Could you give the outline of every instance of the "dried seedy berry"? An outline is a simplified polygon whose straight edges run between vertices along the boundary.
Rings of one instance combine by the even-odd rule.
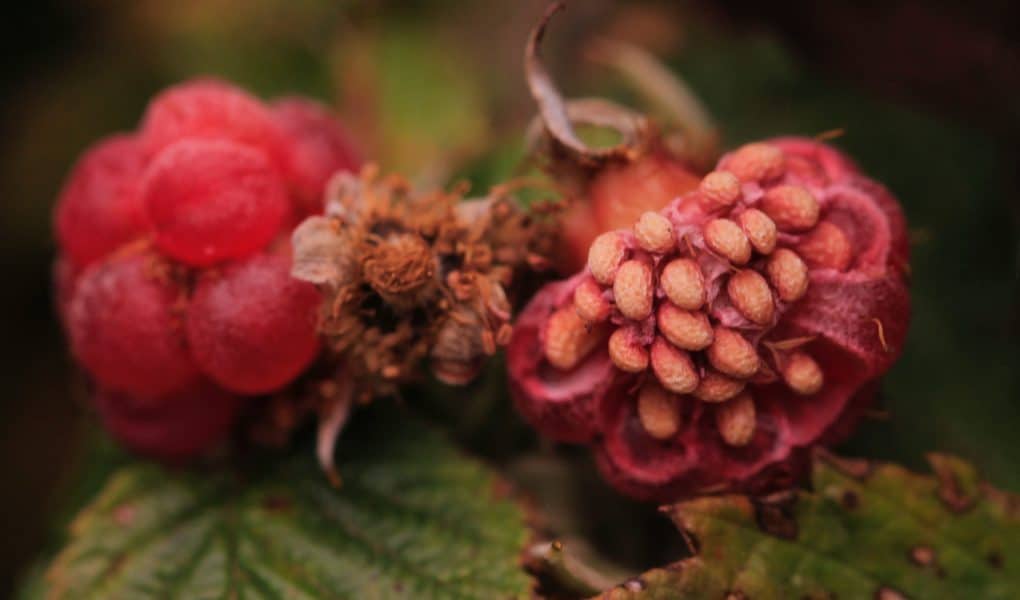
[[[657,221],[642,216],[633,230],[604,233],[592,247],[588,270],[540,291],[520,316],[507,354],[516,403],[524,415],[543,432],[557,439],[595,444],[603,473],[620,489],[643,499],[669,500],[714,490],[765,491],[789,481],[810,445],[831,443],[848,432],[874,392],[873,381],[889,368],[903,346],[909,314],[904,220],[895,201],[881,186],[861,175],[847,158],[815,141],[788,138],[745,146],[724,157],[695,190],[678,198],[658,214],[667,221],[676,243],[649,242],[648,225]],[[583,306],[583,328],[590,328],[597,315],[604,343],[562,369],[545,361],[541,349],[549,341],[536,334],[555,313]]]
[[[168,147],[149,165],[141,186],[144,205],[155,233],[156,246],[164,253],[191,266],[208,266],[227,259],[244,257],[262,248],[277,234],[289,209],[289,201],[283,181],[265,155],[254,149],[228,141],[216,140],[184,140]]]
[[[291,216],[319,212],[327,178],[335,171],[354,168],[358,158],[340,126],[319,104],[296,98],[278,101],[271,110],[245,91],[224,82],[206,79],[183,83],[164,92],[151,101],[139,133],[115,136],[97,144],[80,159],[64,188],[55,211],[55,231],[61,249],[54,266],[56,306],[70,338],[73,353],[100,389],[94,402],[108,429],[126,445],[151,456],[167,459],[196,454],[224,438],[235,418],[241,396],[276,392],[292,383],[319,354],[316,320],[320,297],[315,287],[290,278],[289,246],[278,243]],[[504,344],[509,331],[498,332]]]
[[[309,365],[319,351],[319,344],[316,332],[316,312],[321,299],[314,286],[290,277],[290,261],[282,256],[259,254],[202,277],[195,287],[187,317],[187,336],[195,362],[204,373],[224,388],[242,394],[261,394],[277,390],[287,384]]]

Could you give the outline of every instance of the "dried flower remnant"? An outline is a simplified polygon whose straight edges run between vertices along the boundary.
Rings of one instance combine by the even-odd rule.
[[[850,161],[828,146],[810,140],[784,138],[744,146],[729,154],[692,190],[660,211],[640,216],[631,229],[602,233],[589,248],[588,267],[570,279],[546,286],[521,314],[507,355],[516,403],[525,416],[543,432],[561,440],[596,444],[602,471],[621,490],[641,498],[663,500],[720,490],[765,491],[794,476],[808,446],[830,443],[847,432],[873,396],[873,381],[888,369],[901,351],[909,317],[905,224],[897,203],[882,186],[864,177]],[[551,363],[541,349],[571,337],[585,338],[567,364]]]
[[[358,177],[341,173],[330,182],[325,215],[307,218],[293,233],[293,277],[316,284],[323,297],[318,331],[341,365],[339,393],[332,393],[320,421],[320,460],[332,474],[332,446],[352,402],[366,402],[377,396],[396,393],[398,386],[422,375],[421,362],[428,361],[433,376],[450,385],[463,385],[475,378],[485,359],[509,342],[511,331],[511,307],[507,292],[521,268],[544,266],[547,240],[545,220],[524,213],[501,188],[484,198],[462,201],[461,191],[416,192],[400,177],[381,175],[371,166]]]

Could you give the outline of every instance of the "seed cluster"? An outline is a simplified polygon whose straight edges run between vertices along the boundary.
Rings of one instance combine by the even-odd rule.
[[[810,339],[765,341],[783,313],[808,292],[810,268],[847,269],[853,257],[850,239],[838,224],[823,220],[824,204],[807,187],[784,182],[785,158],[781,149],[758,143],[743,146],[723,161],[721,168],[705,176],[696,191],[683,196],[661,211],[644,213],[631,229],[603,233],[590,246],[587,275],[574,290],[573,303],[559,308],[548,322],[543,338],[545,358],[555,368],[568,371],[603,343],[618,370],[638,375],[637,412],[644,430],[654,439],[668,440],[681,429],[679,403],[697,401],[714,404],[715,424],[723,440],[731,446],[744,446],[753,439],[757,424],[753,387],[782,380],[794,393],[807,396],[817,393],[825,382],[821,366],[803,347]]]

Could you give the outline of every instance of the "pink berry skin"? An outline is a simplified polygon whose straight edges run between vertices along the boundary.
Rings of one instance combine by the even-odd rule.
[[[143,398],[158,397],[187,387],[200,377],[187,347],[182,322],[176,306],[183,292],[171,283],[160,279],[154,272],[158,259],[148,253],[117,256],[95,264],[80,276],[68,309],[67,322],[73,354],[101,386]]]
[[[241,399],[201,378],[185,389],[154,399],[141,399],[132,395],[103,389],[98,389],[92,401],[106,430],[123,445],[136,453],[169,463],[182,463],[206,453],[227,438],[242,405]]]
[[[185,139],[213,139],[228,140],[257,148],[275,160],[282,149],[282,135],[268,108],[258,99],[239,88],[221,80],[206,78],[189,81],[166,89],[151,101],[141,124],[141,139],[147,155],[152,157],[172,144]]]
[[[226,267],[220,274],[209,273],[199,281],[193,295],[187,322],[187,335],[196,361],[202,371],[217,383],[231,391],[244,394],[259,394],[274,391],[284,386],[308,366],[318,353],[319,343],[316,333],[316,312],[321,300],[315,286],[290,278],[290,261],[284,256],[261,254]]]
[[[282,178],[263,153],[249,147],[222,140],[185,140],[168,147],[159,154],[148,168],[142,182],[142,199],[155,234],[155,245],[165,254],[191,266],[209,266],[228,259],[245,257],[262,248],[278,233],[289,210],[289,199]]]
[[[124,243],[142,235],[145,228],[144,214],[138,195],[137,184],[144,167],[142,149],[136,138],[128,135],[114,135],[92,146],[77,162],[60,195],[55,213],[55,232],[59,245],[76,265],[85,266],[101,258]]]
[[[332,175],[339,171],[355,171],[361,166],[361,158],[354,146],[349,133],[324,105],[303,98],[289,97],[278,100],[271,106],[275,119],[285,134],[283,154],[283,169],[296,201],[302,212],[315,215],[322,212],[325,186]]]

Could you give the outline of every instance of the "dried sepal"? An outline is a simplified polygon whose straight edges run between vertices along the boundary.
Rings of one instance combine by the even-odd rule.
[[[317,284],[324,296],[318,329],[332,351],[344,361],[345,373],[370,395],[392,393],[398,384],[416,376],[423,360],[429,359],[435,376],[449,384],[464,384],[475,377],[484,359],[509,341],[511,308],[506,292],[516,273],[537,263],[545,251],[544,221],[526,214],[500,192],[482,199],[463,201],[459,191],[416,192],[399,176],[381,177],[373,166],[367,168],[357,177],[341,173],[330,183],[325,216],[308,219],[293,232],[293,276]]]
[[[533,29],[526,45],[524,59],[526,78],[531,94],[538,106],[540,122],[544,131],[561,151],[569,153],[578,163],[592,166],[634,155],[648,141],[649,125],[646,119],[638,114],[606,101],[597,100],[569,103],[564,100],[541,60],[541,44],[547,26],[552,17],[566,5],[560,2],[551,5],[537,26]],[[593,148],[580,139],[574,129],[574,123],[583,123],[613,128],[619,133],[622,139],[617,145],[607,148]]]
[[[693,189],[699,181],[702,166],[715,160],[718,136],[710,117],[686,86],[648,54],[629,44],[601,39],[587,55],[620,71],[646,98],[662,109],[659,114],[667,117],[658,124],[641,113],[600,98],[566,99],[560,92],[542,60],[541,46],[548,24],[565,3],[552,3],[531,33],[524,54],[525,77],[539,112],[528,128],[528,144],[532,160],[556,181],[562,213],[553,265],[563,274],[574,272],[583,265],[593,239],[601,233],[631,227],[644,212],[656,222],[640,223],[633,232],[641,244],[654,252],[672,245],[669,220],[657,217],[657,211],[679,195]],[[581,125],[615,132],[618,142],[608,146],[594,146],[584,141],[575,129]],[[596,273],[599,282],[609,282]]]

